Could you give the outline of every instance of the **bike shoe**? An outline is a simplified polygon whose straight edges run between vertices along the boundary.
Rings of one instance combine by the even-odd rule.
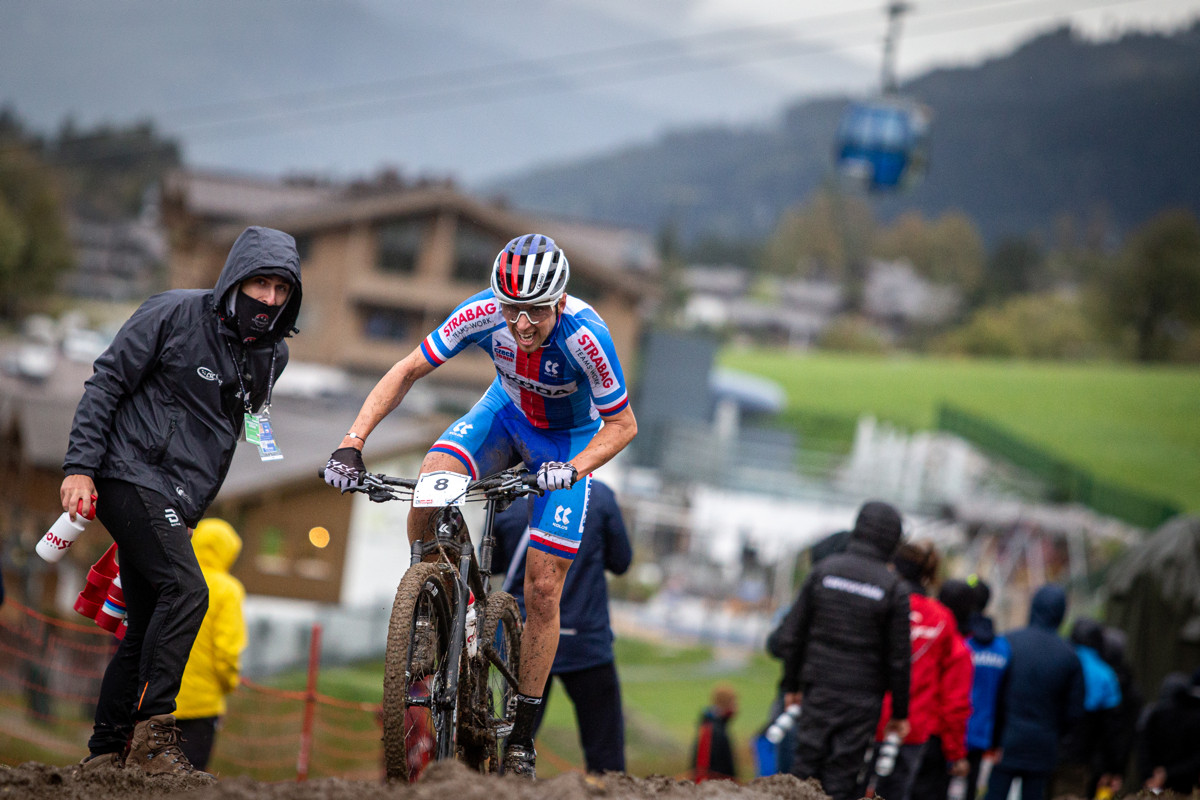
[[[532,780],[536,777],[535,763],[536,759],[536,750],[531,746],[527,747],[510,743],[506,749],[503,764],[505,774],[509,774]]]

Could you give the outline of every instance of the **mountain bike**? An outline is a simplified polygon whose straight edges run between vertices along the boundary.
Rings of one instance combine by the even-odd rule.
[[[374,502],[411,499],[415,508],[436,508],[424,536],[413,545],[410,564],[398,586],[390,618],[386,649],[382,712],[385,770],[388,782],[416,780],[431,761],[455,757],[479,772],[501,772],[505,743],[513,725],[520,664],[520,642],[523,625],[518,603],[509,593],[489,591],[495,515],[521,496],[540,493],[535,476],[525,470],[509,470],[475,481],[454,472],[431,472],[414,480],[367,473],[354,491],[364,493]],[[458,505],[472,501],[486,501],[485,518],[478,559]]]

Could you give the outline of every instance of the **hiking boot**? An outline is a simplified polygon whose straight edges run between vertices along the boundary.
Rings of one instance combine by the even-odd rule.
[[[536,760],[536,750],[531,746],[527,747],[510,743],[507,747],[503,762],[504,773],[510,774],[533,780],[536,776],[535,764]]]
[[[193,767],[179,746],[180,734],[173,715],[164,713],[142,721],[135,726],[129,752],[125,762],[127,767],[136,767],[148,775],[186,775],[199,778],[206,782],[215,782],[216,778]]]
[[[111,753],[91,754],[83,758],[78,764],[80,775],[90,775],[122,769],[125,761],[122,753],[116,752]]]

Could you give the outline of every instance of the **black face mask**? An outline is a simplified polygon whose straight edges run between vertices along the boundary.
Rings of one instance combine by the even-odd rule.
[[[243,344],[252,344],[267,334],[285,305],[273,306],[261,302],[238,290],[234,302],[234,309],[238,336]]]

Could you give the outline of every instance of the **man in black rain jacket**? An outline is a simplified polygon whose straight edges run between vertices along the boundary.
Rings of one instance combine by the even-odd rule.
[[[845,552],[829,556],[814,567],[780,628],[777,645],[785,659],[781,687],[787,705],[802,703],[803,712],[796,726],[797,746],[791,772],[801,778],[816,777],[833,800],[851,800],[859,796],[857,783],[866,750],[873,740],[885,691],[893,692],[893,716],[888,729],[906,736],[910,676],[909,601],[898,576],[889,570],[888,562],[901,540],[902,526],[898,511],[886,503],[871,500],[861,507]]]
[[[278,230],[250,226],[235,240],[214,290],[172,290],[150,297],[127,321],[108,348],[96,360],[75,415],[66,456],[60,497],[64,511],[87,514],[95,501],[97,516],[116,541],[128,628],[103,677],[92,737],[82,770],[134,765],[147,772],[195,773],[180,749],[173,713],[184,668],[207,607],[207,588],[189,540],[191,532],[221,488],[246,421],[262,423],[274,382],[287,363],[288,351],[283,339],[291,334],[301,305],[301,272],[294,238]]]

